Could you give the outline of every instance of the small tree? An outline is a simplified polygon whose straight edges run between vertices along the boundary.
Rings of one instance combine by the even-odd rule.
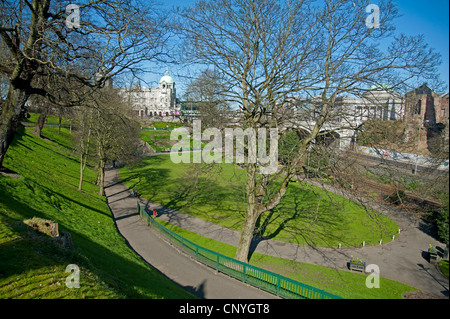
[[[131,107],[123,101],[114,89],[110,88],[105,88],[95,95],[92,119],[92,138],[96,148],[97,170],[97,183],[100,195],[104,195],[104,172],[106,164],[111,161],[128,159],[138,155],[138,149],[140,138],[138,131],[140,126],[132,117]]]
[[[75,151],[79,154],[80,164],[80,170],[79,183],[78,190],[81,191],[83,182],[84,174],[85,169],[90,152],[92,135],[93,119],[93,109],[90,107],[85,107],[81,107],[75,108],[74,124],[75,128],[75,134],[73,134],[74,143],[74,147]]]
[[[200,76],[189,84],[186,93],[186,100],[189,102],[196,102],[197,110],[201,113],[202,126],[207,127],[220,127],[229,118],[231,111],[226,99],[226,95],[227,87],[217,70],[205,69]]]
[[[104,171],[107,163],[117,160],[126,160],[135,157],[137,154],[140,141],[138,123],[134,120],[130,106],[118,95],[116,90],[110,87],[106,87],[101,90],[95,92],[87,104],[76,108],[75,117],[75,131],[74,138],[76,151],[79,155],[80,159],[80,172],[79,185],[78,189],[82,190],[82,186],[84,171],[89,157],[96,160],[97,179],[96,183],[99,187],[99,194],[104,195]]]
[[[436,220],[438,229],[438,233],[440,237],[443,242],[448,244],[449,242],[449,208],[448,204],[438,212],[437,218]]]

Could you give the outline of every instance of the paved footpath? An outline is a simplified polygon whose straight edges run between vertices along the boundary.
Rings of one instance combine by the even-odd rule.
[[[126,239],[130,247],[136,251],[143,259],[167,277],[190,292],[200,298],[213,299],[266,299],[277,298],[275,296],[231,278],[201,264],[181,253],[160,238],[158,234],[149,227],[142,220],[137,212],[137,205],[136,198],[131,196],[130,190],[118,180],[117,170],[105,170],[105,193],[117,227],[122,236]]]
[[[429,263],[426,257],[426,252],[430,243],[442,251],[445,245],[432,237],[425,232],[426,228],[419,220],[399,211],[388,210],[386,207],[378,206],[373,208],[386,214],[399,225],[401,232],[395,240],[385,244],[355,248],[320,248],[294,244],[272,240],[260,240],[254,243],[253,248],[256,252],[277,257],[339,269],[347,270],[347,264],[351,256],[358,257],[368,264],[376,264],[379,268],[381,277],[398,281],[417,288],[426,293],[449,298],[449,280],[439,272],[436,266]],[[156,209],[160,218],[172,224],[212,239],[236,246],[239,240],[239,232],[218,225],[162,206],[148,201],[144,199],[140,199],[141,206],[150,211]],[[107,188],[109,194],[115,194],[119,190],[111,191],[111,188],[118,188],[128,196],[126,188],[118,179],[116,170],[110,170],[105,174],[107,179],[116,183]],[[128,197],[131,201],[128,213],[135,212],[136,199]],[[131,236],[139,238],[146,235],[134,231]],[[114,200],[107,194],[109,203],[114,207]],[[128,202],[126,196],[122,195],[118,200]],[[148,227],[143,227],[138,230],[149,233]],[[128,233],[123,233],[124,237],[130,241]],[[167,275],[166,270],[156,267],[161,271]],[[122,233],[120,222],[118,222],[119,229]],[[231,298],[240,298],[233,294]],[[127,213],[122,211],[122,215]]]

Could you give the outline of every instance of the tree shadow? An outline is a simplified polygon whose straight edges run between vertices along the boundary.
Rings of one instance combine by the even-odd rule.
[[[449,289],[445,286],[444,285],[442,279],[441,280],[434,275],[430,272],[430,267],[425,267],[425,265],[421,264],[417,264],[420,268],[428,274],[430,278],[440,285],[443,289],[441,292],[445,297],[448,297],[449,295]],[[448,277],[446,281],[446,282],[448,286]]]
[[[80,286],[86,285],[90,287],[94,285],[101,286],[107,285],[106,293],[111,290],[120,297],[129,298],[193,298],[191,294],[175,287],[183,288],[152,267],[127,244],[130,252],[125,253],[128,257],[121,256],[117,253],[117,249],[121,250],[123,255],[123,247],[118,247],[113,241],[107,244],[108,238],[104,238],[102,244],[68,226],[63,222],[59,224],[60,231],[66,231],[70,233],[76,250],[62,248],[55,244],[50,237],[39,233],[31,227],[25,224],[20,220],[7,216],[2,219],[2,224],[20,234],[20,238],[13,238],[0,244],[0,274],[6,281],[8,277],[21,277],[33,270],[38,270],[42,268],[50,268],[55,271],[51,276],[54,282],[59,281],[61,286],[52,290],[52,292],[66,297],[77,298],[83,298],[82,293],[75,289],[69,289],[64,284],[64,280],[70,274],[63,271],[68,264],[75,264],[79,266],[81,271],[80,280]],[[38,216],[45,219],[53,219],[42,212],[39,212],[28,206],[16,201],[13,206],[11,202],[5,206],[20,213],[25,219],[31,216]],[[142,259],[137,263],[133,253]],[[96,276],[103,282],[92,282]],[[34,288],[38,296],[40,287]],[[43,290],[41,298],[47,298]],[[196,293],[201,294],[201,286]],[[47,285],[43,285],[41,289],[45,289]],[[42,280],[36,277],[36,281]],[[155,288],[149,290],[149,286]],[[89,275],[91,272],[95,277]],[[27,213],[23,216],[23,212]],[[55,269],[55,265],[59,270]],[[26,282],[30,282],[28,278]]]
[[[205,285],[207,280],[205,279],[201,284],[196,287],[192,286],[183,286],[184,289],[188,292],[201,299],[205,299]]]
[[[193,164],[189,166],[185,173],[178,177],[172,180],[173,186],[169,194],[169,198],[165,206],[169,207],[176,210],[181,210],[194,213],[196,215],[202,215],[206,218],[214,217],[224,219],[232,217],[235,212],[226,208],[223,199],[233,198],[233,189],[224,185],[219,182],[220,174],[220,169],[218,165],[214,168],[207,166]],[[212,216],[211,212],[218,212]],[[195,208],[195,212],[191,211]]]
[[[440,241],[441,239],[439,235],[438,234],[437,227],[431,223],[427,222],[422,219],[419,222],[418,229],[422,231],[424,233],[435,239]]]
[[[125,177],[118,177],[113,181],[116,183],[127,183],[131,181],[134,182],[129,189],[133,189],[136,187],[140,195],[145,195],[148,199],[152,199],[158,192],[169,178],[170,171],[167,169],[158,167],[159,164],[166,161],[159,156],[152,156],[141,159],[143,161],[129,165],[128,172],[124,173]]]
[[[283,201],[274,209],[270,211],[265,215],[261,215],[256,224],[256,230],[251,245],[249,259],[259,244],[270,239],[275,239],[284,231],[284,237],[288,236],[293,243],[298,242],[311,247],[315,247],[318,242],[331,242],[340,238],[336,235],[344,228],[344,219],[342,215],[336,212],[341,208],[340,204],[331,202],[322,202],[320,211],[317,206],[317,202],[313,199],[323,195],[308,190],[300,189],[299,191],[284,197],[290,201]],[[312,202],[314,205],[307,204]]]

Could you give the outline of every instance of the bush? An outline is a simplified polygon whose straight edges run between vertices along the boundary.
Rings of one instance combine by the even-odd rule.
[[[406,195],[404,191],[400,190],[395,192],[389,196],[388,196],[387,200],[391,203],[397,205],[399,205],[403,203],[406,197]]]
[[[443,242],[448,243],[449,241],[449,206],[445,206],[447,207],[442,208],[437,214],[436,222],[438,230],[438,234],[440,238]]]

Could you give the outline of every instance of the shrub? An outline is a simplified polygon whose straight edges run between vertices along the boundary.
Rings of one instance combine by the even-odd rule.
[[[448,243],[449,241],[449,206],[447,206],[438,211],[436,221],[437,226],[438,230],[438,234],[440,238],[443,242]]]

